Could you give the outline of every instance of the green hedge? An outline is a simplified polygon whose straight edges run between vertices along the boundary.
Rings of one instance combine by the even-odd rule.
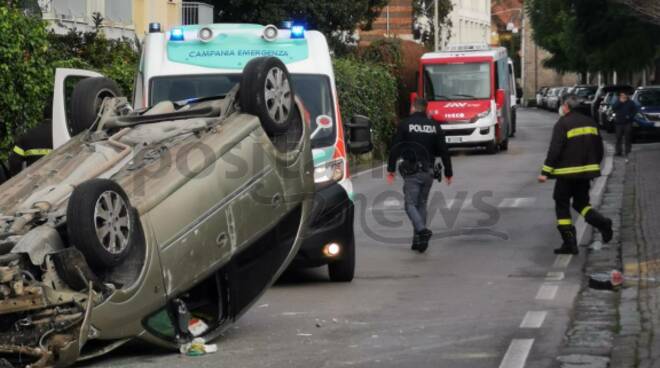
[[[351,117],[356,114],[368,116],[372,122],[374,145],[374,155],[379,158],[385,157],[386,151],[394,133],[397,116],[396,112],[397,102],[397,81],[387,69],[379,65],[367,63],[350,58],[340,58],[334,60],[334,66],[338,93],[342,114],[342,119],[345,123],[350,121]]]
[[[0,91],[0,155],[0,159],[5,159],[12,146],[14,135],[23,132],[40,121],[43,115],[43,110],[46,100],[52,89],[53,70],[49,66],[47,32],[44,24],[40,19],[32,17],[26,17],[20,10],[0,5]]]

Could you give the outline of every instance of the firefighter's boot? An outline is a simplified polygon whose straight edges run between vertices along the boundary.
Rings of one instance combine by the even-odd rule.
[[[609,243],[613,237],[612,220],[592,209],[585,215],[585,219],[587,223],[598,229],[601,234],[603,243]]]
[[[579,253],[576,236],[576,231],[575,227],[571,226],[558,226],[558,229],[563,239],[563,243],[560,248],[555,249],[554,252],[556,254],[577,254]]]

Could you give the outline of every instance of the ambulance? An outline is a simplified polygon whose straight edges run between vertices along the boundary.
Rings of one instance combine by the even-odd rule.
[[[163,32],[159,23],[152,23],[142,45],[142,55],[136,77],[133,99],[134,108],[139,109],[154,105],[162,101],[186,101],[226,95],[240,82],[244,66],[255,57],[277,57],[285,63],[292,78],[294,92],[301,100],[309,116],[315,170],[314,174],[316,186],[314,211],[304,243],[291,268],[328,266],[330,280],[338,282],[351,282],[354,276],[355,254],[353,187],[349,171],[348,152],[359,154],[369,152],[372,147],[369,119],[359,115],[344,123],[341,118],[331,57],[326,39],[321,32],[306,30],[302,25],[293,25],[289,28],[279,28],[273,25],[241,24],[182,25]],[[100,77],[97,73],[69,70],[56,78],[56,90],[67,84],[65,77]],[[70,129],[54,128],[56,145],[70,139]],[[55,110],[64,115],[61,106],[55,101]],[[63,98],[57,92],[55,100]],[[245,222],[251,219],[238,219]]]
[[[501,47],[492,48],[486,45],[457,45],[443,51],[424,54],[419,63],[417,90],[411,96],[411,101],[421,96],[429,101],[427,114],[440,124],[446,136],[449,147],[483,147],[489,153],[494,154],[508,149],[509,139],[513,132],[512,115],[512,85],[509,61],[506,49]]]

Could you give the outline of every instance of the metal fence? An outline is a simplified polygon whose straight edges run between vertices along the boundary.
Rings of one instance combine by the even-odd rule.
[[[214,6],[205,3],[195,2],[183,2],[182,5],[181,24],[185,25],[198,24],[209,24],[213,23]]]

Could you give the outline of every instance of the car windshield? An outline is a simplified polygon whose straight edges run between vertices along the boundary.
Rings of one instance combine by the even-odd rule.
[[[594,95],[597,90],[597,87],[579,87],[575,89],[574,94],[578,96],[579,97],[586,97],[592,95]]]
[[[660,89],[655,90],[651,90],[639,92],[637,99],[641,106],[660,106]]]
[[[292,79],[296,95],[301,98],[306,110],[310,113],[311,121],[312,143],[313,147],[324,147],[334,145],[336,138],[336,120],[330,81],[327,76],[320,75],[292,74]],[[241,81],[241,75],[237,74],[229,75],[204,75],[156,77],[151,79],[150,94],[150,104],[154,105],[162,101],[180,101],[226,95],[231,89]]]
[[[441,101],[452,100],[489,99],[491,95],[491,81],[490,64],[486,62],[481,63],[439,64],[426,66],[424,71],[425,83],[425,97],[429,100]]]

